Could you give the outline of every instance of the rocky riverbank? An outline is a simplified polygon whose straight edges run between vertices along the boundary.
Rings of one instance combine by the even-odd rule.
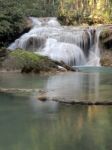
[[[60,72],[75,71],[75,69],[70,66],[65,64],[64,62],[60,62],[54,61],[45,56],[42,56],[38,54],[35,54],[32,52],[27,51],[18,49],[18,50],[13,51],[9,51],[5,49],[2,49],[0,52],[0,70],[3,71],[20,71],[22,73],[32,73],[30,72],[37,73],[53,73]]]

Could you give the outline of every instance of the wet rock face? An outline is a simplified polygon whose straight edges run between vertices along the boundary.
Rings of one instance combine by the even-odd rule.
[[[108,51],[103,52],[103,54],[102,54],[100,62],[102,66],[108,66],[112,67],[112,51],[110,51],[106,50]]]
[[[2,62],[4,61],[8,54],[8,50],[4,48],[3,48],[1,49],[0,50],[0,69],[2,66]]]
[[[0,51],[0,58],[3,57],[7,56],[8,52],[9,51],[5,48],[1,48]]]
[[[103,48],[110,49],[112,49],[112,25],[109,25],[111,26],[107,26],[101,33],[100,36],[100,40]]]
[[[106,28],[101,32],[100,36],[100,40],[102,48],[102,50],[100,62],[102,66],[108,66],[112,67],[112,25],[110,25],[106,26]]]

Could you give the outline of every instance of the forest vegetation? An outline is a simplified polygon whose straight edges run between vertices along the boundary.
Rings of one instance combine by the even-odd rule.
[[[59,19],[62,24],[67,25],[74,25],[81,24],[85,23],[91,25],[91,24],[100,23],[111,23],[112,21],[112,0],[62,0],[12,0],[8,1],[0,0],[0,47],[6,46],[19,36],[23,31],[24,33],[25,28],[26,20],[25,22],[26,17],[32,16],[41,17],[55,16]]]

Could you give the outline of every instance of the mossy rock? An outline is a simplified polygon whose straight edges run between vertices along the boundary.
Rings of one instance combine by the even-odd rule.
[[[48,58],[49,57],[38,55],[40,54],[35,54],[35,53],[23,50],[17,49],[17,50],[10,52],[7,58],[3,63],[3,68],[7,69],[8,70],[21,70],[21,72],[25,72],[27,73],[32,72],[39,73],[43,71],[47,72],[53,70],[51,71],[55,70],[59,69],[58,68],[55,62]]]
[[[59,72],[63,72],[63,70],[68,71],[75,71],[75,69],[70,66],[65,64],[64,62],[60,62],[54,61],[49,58],[46,56],[42,56],[38,54],[36,54],[32,52],[26,51],[27,50],[16,49],[18,50],[10,51],[9,50],[7,57],[5,57],[5,59],[2,63],[2,68],[8,71],[15,71],[19,70],[20,71],[23,73],[28,73],[32,72],[37,73],[43,73],[41,72],[47,73],[45,72],[52,73],[56,73],[57,71]],[[59,67],[60,66],[62,67]]]

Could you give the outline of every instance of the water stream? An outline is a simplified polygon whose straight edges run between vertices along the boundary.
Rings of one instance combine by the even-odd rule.
[[[66,62],[65,63],[73,66],[75,65],[78,66],[82,65],[85,66],[100,66],[100,57],[99,38],[101,30],[101,27],[99,28],[84,27],[62,26],[59,23],[56,18],[38,18],[30,17],[33,26],[31,30],[23,35],[8,47],[9,49],[13,50],[17,48],[29,50],[35,51],[33,52],[38,53],[47,56],[54,60]]]

